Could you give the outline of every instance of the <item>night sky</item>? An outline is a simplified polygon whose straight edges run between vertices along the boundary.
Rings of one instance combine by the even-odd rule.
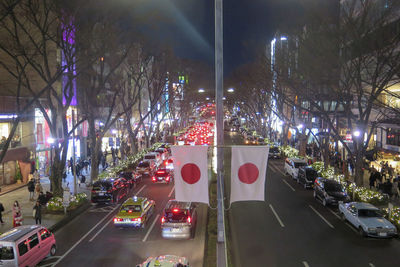
[[[181,57],[205,61],[212,67],[214,63],[214,0],[118,0],[123,2],[123,7],[134,5],[132,14],[142,16],[146,14],[150,21],[141,26],[142,32],[156,42],[167,43],[173,47],[176,54]],[[299,6],[300,0],[224,0],[224,71],[227,76],[234,68],[255,58],[259,52],[256,48],[262,47],[271,40],[272,35],[280,24],[293,22],[302,12]]]

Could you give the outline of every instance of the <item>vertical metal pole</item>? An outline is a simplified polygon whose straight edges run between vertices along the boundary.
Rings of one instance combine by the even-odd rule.
[[[217,146],[217,198],[218,204],[217,225],[217,267],[226,267],[226,253],[225,238],[224,215],[223,188],[224,184],[223,179],[223,147],[222,149],[223,141],[223,75],[223,0],[215,0],[215,77],[216,81],[215,88],[216,116]]]
[[[73,166],[72,166],[74,178],[74,194],[77,194],[77,184],[76,169],[76,165],[75,148],[75,129],[73,132]],[[75,121],[75,112],[76,111],[72,110],[72,127],[74,127]]]

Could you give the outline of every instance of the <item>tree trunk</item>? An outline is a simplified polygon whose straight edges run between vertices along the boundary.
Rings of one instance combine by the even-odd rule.
[[[308,136],[302,133],[298,132],[299,144],[299,155],[304,157],[305,155],[306,157],[306,148]]]
[[[62,182],[62,178],[65,166],[65,161],[64,164],[61,158],[60,160],[60,148],[55,148],[54,151],[53,162],[51,168],[51,174],[50,179],[52,187],[52,192],[54,196],[62,197],[63,193]],[[69,147],[67,146],[66,150]]]
[[[101,148],[101,139],[102,141],[101,135],[99,138],[95,138],[95,139],[94,143],[93,141],[91,142],[95,144],[94,147],[92,145],[92,152],[91,171],[91,180],[92,182],[98,178],[99,170],[99,163],[100,159],[98,155],[100,154]]]
[[[364,178],[363,161],[363,155],[362,151],[358,150],[356,154],[355,165],[354,164],[355,172],[354,182],[355,182],[357,186],[363,186],[364,182]]]

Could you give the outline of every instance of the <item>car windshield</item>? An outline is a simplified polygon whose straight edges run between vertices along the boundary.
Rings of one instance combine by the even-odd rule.
[[[141,206],[139,205],[124,205],[121,209],[121,211],[128,212],[141,212]]]
[[[168,172],[166,171],[157,171],[156,174],[157,177],[167,177],[168,176]]]
[[[142,162],[138,164],[138,167],[144,168],[145,167],[149,167],[149,163],[147,162]]]
[[[359,217],[378,217],[378,218],[382,217],[382,215],[378,210],[370,209],[362,209],[358,210],[358,213]]]
[[[93,186],[93,190],[98,191],[104,191],[110,189],[112,187],[111,183],[107,182],[95,182]]]
[[[307,163],[301,162],[297,162],[299,163],[293,163],[295,164],[295,168],[298,168],[302,166],[307,166]]]
[[[279,153],[279,148],[277,147],[272,147],[270,150],[271,153]]]
[[[325,190],[328,192],[342,192],[344,191],[343,187],[339,184],[335,183],[325,183]]]
[[[10,260],[14,259],[14,251],[12,246],[2,246],[4,247],[0,247],[0,260]]]
[[[181,222],[185,222],[187,219],[188,214],[186,210],[181,210],[177,211],[171,210],[173,211],[168,211],[165,213],[165,217],[167,222],[175,222],[173,223]]]

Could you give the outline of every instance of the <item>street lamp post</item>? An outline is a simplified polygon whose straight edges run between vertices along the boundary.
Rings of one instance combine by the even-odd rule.
[[[217,154],[217,208],[218,206],[217,216],[217,267],[225,267],[227,259],[225,237],[224,217],[223,188],[224,184],[222,175],[223,169],[223,91],[223,0],[215,0],[215,76],[216,82],[215,86],[216,118]]]

